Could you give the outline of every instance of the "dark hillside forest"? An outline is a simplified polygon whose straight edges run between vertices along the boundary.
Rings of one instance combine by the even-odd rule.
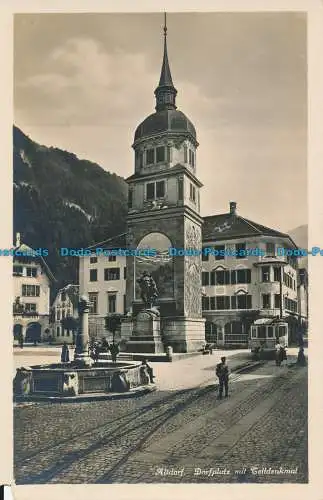
[[[53,292],[68,283],[76,283],[78,258],[59,256],[59,247],[83,248],[121,233],[125,231],[127,204],[127,185],[123,178],[106,171],[98,165],[89,161],[78,159],[76,155],[56,148],[43,146],[34,142],[15,126],[13,130],[14,206],[14,242],[16,233],[20,232],[22,242],[33,248],[49,248],[49,256],[45,259],[57,280]]]

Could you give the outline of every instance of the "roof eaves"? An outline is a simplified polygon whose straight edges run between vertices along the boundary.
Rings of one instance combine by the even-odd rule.
[[[229,215],[230,214],[224,213],[223,214],[219,214],[206,216],[203,216],[203,220],[210,220],[221,217]]]
[[[286,233],[284,233],[280,231],[270,228],[261,224],[257,224],[257,225],[260,231],[261,232],[270,231],[276,233],[277,236],[285,237],[290,238],[290,236]],[[252,224],[252,222],[246,219],[244,219],[248,222]],[[254,224],[256,224],[257,223],[253,223]]]
[[[47,273],[49,277],[52,281],[57,282],[57,280],[51,271],[48,265],[42,256],[40,258],[42,262],[46,269]]]
[[[239,233],[230,235],[228,234],[226,235],[219,233],[216,235],[208,237],[203,237],[203,232],[202,234],[202,238],[204,242],[208,241],[227,240],[231,240],[243,238],[248,238],[251,236],[259,236],[259,233]]]
[[[35,261],[40,260],[42,264],[45,268],[48,276],[51,280],[57,282],[56,278],[55,277],[51,271],[48,265],[42,256],[36,255],[34,256],[32,256]],[[14,251],[18,251],[16,250],[21,249],[24,251],[29,251],[34,252],[34,249],[32,248],[28,245],[24,243],[22,243],[18,246],[14,246]]]
[[[252,229],[256,230],[257,233],[261,234],[261,230],[255,226],[252,222],[240,216],[237,216],[237,218],[241,219],[241,220],[252,228]]]

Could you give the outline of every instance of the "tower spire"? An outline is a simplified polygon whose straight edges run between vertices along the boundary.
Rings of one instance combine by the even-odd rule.
[[[156,111],[161,111],[167,109],[176,109],[175,101],[177,92],[173,84],[169,63],[168,59],[167,44],[167,17],[165,11],[164,16],[164,25],[163,29],[164,33],[164,50],[163,59],[159,84],[155,91],[156,101]]]

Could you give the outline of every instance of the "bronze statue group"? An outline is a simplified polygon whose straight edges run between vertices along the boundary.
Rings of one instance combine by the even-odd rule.
[[[155,304],[158,297],[158,291],[156,283],[152,276],[146,271],[144,271],[141,277],[137,281],[140,287],[141,291],[140,295],[146,309],[152,308]]]

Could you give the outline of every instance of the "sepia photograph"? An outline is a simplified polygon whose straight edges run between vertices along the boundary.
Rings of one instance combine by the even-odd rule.
[[[323,249],[308,246],[308,21],[306,12],[157,12],[61,12],[15,13],[13,17],[13,74],[14,98],[13,151],[13,242],[0,254],[12,258],[13,434],[15,485],[94,484],[308,484],[308,405],[309,255],[323,255]]]

